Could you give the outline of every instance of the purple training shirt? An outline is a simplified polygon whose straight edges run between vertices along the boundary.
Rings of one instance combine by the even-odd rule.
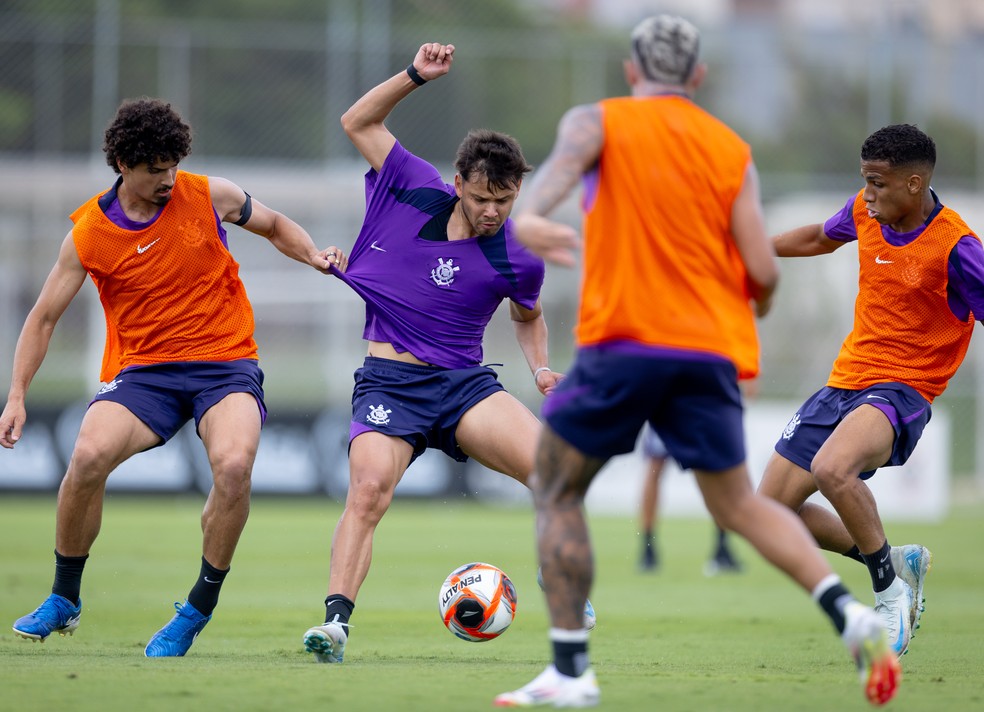
[[[331,272],[354,289],[366,302],[365,340],[389,342],[400,352],[408,352],[424,362],[448,368],[464,368],[482,364],[482,343],[486,327],[502,300],[509,299],[528,309],[536,304],[546,271],[542,260],[525,249],[513,236],[511,219],[495,235],[450,241],[447,237],[447,222],[458,199],[452,185],[446,184],[437,170],[396,143],[379,171],[371,170],[366,174],[366,216],[350,255],[346,273]]]

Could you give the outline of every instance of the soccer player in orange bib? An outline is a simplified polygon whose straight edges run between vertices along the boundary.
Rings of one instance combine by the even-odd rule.
[[[554,149],[537,175],[515,222],[519,240],[549,260],[571,265],[578,240],[575,230],[545,217],[583,180],[585,184],[583,270],[574,367],[547,398],[533,484],[539,553],[550,616],[553,662],[529,684],[495,698],[498,706],[589,706],[599,703],[600,693],[588,656],[588,635],[579,616],[593,581],[593,554],[582,505],[591,480],[611,457],[632,451],[641,427],[648,422],[681,468],[693,470],[708,510],[721,527],[745,537],[762,555],[810,593],[835,626],[859,667],[868,699],[879,705],[894,696],[900,667],[876,612],[854,600],[816,547],[805,526],[787,508],[754,492],[745,463],[742,398],[738,379],[754,377],[759,367],[755,316],[767,313],[778,278],[776,256],[765,232],[756,171],[749,147],[729,127],[696,105],[692,99],[707,70],[698,60],[699,33],[691,23],[665,14],[646,19],[634,29],[626,75],[633,95],[572,108],[561,121]]]
[[[793,416],[778,440],[758,490],[797,510],[821,547],[866,564],[875,594],[875,607],[889,632],[889,640],[899,656],[905,653],[923,610],[923,586],[931,564],[931,552],[919,543],[890,547],[872,494],[865,482],[881,467],[903,465],[911,454],[931,416],[931,401],[942,393],[967,352],[977,314],[984,314],[984,249],[979,238],[953,209],[944,206],[930,185],[936,160],[934,140],[912,124],[884,126],[863,141],[859,164],[866,187],[850,197],[842,209],[824,223],[808,225],[777,235],[773,241],[780,257],[825,255],[853,241],[857,246],[860,269],[853,330],[844,341],[826,385],[809,398]],[[805,500],[819,490],[833,506],[837,514]]]
[[[51,633],[70,634],[78,627],[82,609],[80,594],[83,567],[100,528],[105,485],[110,472],[134,454],[162,445],[193,417],[212,469],[213,485],[202,514],[203,554],[198,579],[170,622],[152,637],[144,653],[149,657],[183,656],[211,617],[249,511],[251,472],[265,412],[252,309],[221,223],[229,221],[269,240],[283,254],[327,274],[330,266],[346,267],[346,257],[334,247],[319,251],[306,231],[283,215],[259,203],[229,180],[178,171],[178,165],[191,151],[191,129],[169,105],[156,99],[124,101],[105,133],[104,149],[109,166],[120,176],[110,189],[90,199],[71,215],[74,226],[61,245],[58,258],[26,320],[16,346],[10,390],[0,421],[0,447],[13,448],[21,436],[26,418],[25,400],[30,383],[41,366],[54,327],[88,276],[95,284],[105,312],[108,333],[100,379],[104,384],[88,407],[58,496],[55,542],[55,576],[51,594],[36,610],[13,623],[14,634],[42,643]]]

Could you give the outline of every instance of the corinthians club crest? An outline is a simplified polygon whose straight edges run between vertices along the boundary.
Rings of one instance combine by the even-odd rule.
[[[366,419],[371,423],[378,426],[389,424],[389,414],[393,411],[390,409],[386,409],[382,403],[377,406],[370,405],[370,411]]]
[[[439,286],[449,286],[454,280],[454,273],[460,271],[460,266],[454,266],[453,259],[449,259],[446,263],[442,258],[438,258],[439,265],[431,270],[431,276],[434,282]]]
[[[789,441],[793,436],[800,423],[800,414],[797,412],[786,425],[783,431],[782,438]]]

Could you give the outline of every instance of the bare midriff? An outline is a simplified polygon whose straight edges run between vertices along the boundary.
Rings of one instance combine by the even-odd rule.
[[[399,361],[406,363],[429,366],[432,365],[419,359],[409,352],[398,352],[392,344],[388,342],[368,341],[368,355],[372,357]]]

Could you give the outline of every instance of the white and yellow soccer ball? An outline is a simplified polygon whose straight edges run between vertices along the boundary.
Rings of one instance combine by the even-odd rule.
[[[505,573],[497,567],[487,563],[475,562],[461,566],[449,574],[440,588],[439,599],[439,612],[444,625],[458,638],[472,642],[484,642],[498,637],[509,627],[515,616],[517,599],[515,587]]]

